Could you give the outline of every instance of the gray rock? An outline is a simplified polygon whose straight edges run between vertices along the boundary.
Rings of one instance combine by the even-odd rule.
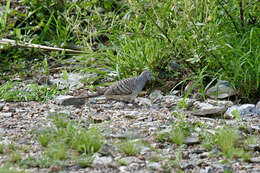
[[[214,86],[210,88],[206,91],[206,95],[210,97],[210,98],[217,99],[222,99],[236,94],[235,90],[233,89],[228,81],[221,80],[221,81]]]
[[[208,166],[209,167],[206,167],[202,169],[201,168],[199,173],[210,173],[214,170],[212,168]]]
[[[143,106],[141,105],[146,106],[147,106],[151,107],[152,105],[151,100],[146,98],[140,97],[135,100],[138,100],[140,106]]]
[[[248,145],[248,150],[255,151],[260,151],[260,144],[252,144]]]
[[[256,105],[256,108],[259,112],[260,110],[260,100],[259,100]]]
[[[0,112],[2,110],[5,105],[5,102],[0,102]]]
[[[157,162],[149,162],[145,165],[147,165],[147,167],[153,170],[157,170],[161,169],[161,164]]]
[[[250,158],[249,161],[253,163],[260,163],[260,157],[252,157],[254,158]]]
[[[189,145],[190,144],[196,144],[200,143],[200,140],[198,136],[188,136],[190,137],[186,137],[184,140],[184,143]]]
[[[78,98],[71,96],[65,95],[61,95],[59,96],[58,96],[54,99],[55,103],[61,105],[65,106],[74,105],[74,106],[79,107],[85,104],[85,99],[83,98]]]
[[[233,107],[228,108],[224,115],[224,116],[228,118],[232,118],[234,117],[233,113],[234,115],[235,111],[239,111],[238,112],[240,116],[251,115],[256,115],[257,113],[255,107],[255,105],[253,104],[244,104],[240,106],[236,105],[232,106]]]
[[[199,110],[195,110],[190,113],[193,115],[199,116],[214,115],[223,115],[227,109],[225,106],[214,106],[210,104],[206,103],[195,102],[194,105],[195,107],[199,108]]]
[[[109,157],[103,157],[95,156],[95,158],[92,163],[94,164],[101,165],[106,165],[112,163],[113,161],[112,157],[108,156]]]
[[[153,100],[157,99],[161,99],[163,97],[162,93],[163,95],[162,91],[158,90],[154,90],[149,96],[150,99]]]

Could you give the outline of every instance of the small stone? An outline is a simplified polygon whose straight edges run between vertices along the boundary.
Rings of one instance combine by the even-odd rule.
[[[232,106],[229,108],[227,110],[224,115],[224,117],[229,118],[234,118],[235,111],[237,111],[238,112],[240,116],[250,115],[254,115],[255,113],[255,105],[251,104],[244,104],[240,106],[236,105]]]
[[[212,172],[212,168],[210,167],[206,167],[202,169],[201,168],[199,173],[211,173]]]
[[[79,107],[85,104],[85,99],[83,98],[79,98],[71,96],[65,95],[62,95],[58,96],[54,99],[56,104],[57,104],[65,106],[73,105]]]
[[[222,99],[228,97],[229,97],[236,94],[235,90],[233,89],[228,81],[222,80],[220,81],[216,84],[216,85],[212,87],[207,90],[206,95],[210,97],[210,98],[217,99]]]
[[[158,90],[154,90],[149,96],[150,99],[153,100],[157,99],[161,99],[163,97],[162,93],[163,95],[162,91]]]
[[[103,157],[95,156],[95,158],[92,163],[94,164],[101,165],[105,165],[109,164],[114,160],[110,157]]]
[[[260,151],[260,144],[249,144],[248,146],[248,150],[255,151]]]
[[[12,117],[12,112],[2,112],[4,113],[0,113],[0,117],[3,118],[7,118]]]
[[[156,162],[148,162],[147,165],[147,167],[153,170],[159,170],[161,167],[160,163]]]
[[[191,112],[192,115],[200,116],[213,115],[223,115],[224,113],[227,109],[226,107],[222,106],[211,106],[213,107],[208,107],[207,109],[207,107],[197,110]]]
[[[152,105],[151,100],[146,98],[138,97],[140,98],[137,98],[140,106],[143,106],[141,105],[146,106],[147,106],[151,107]]]
[[[60,166],[56,165],[52,165],[50,168],[51,171],[53,172],[57,172],[61,170],[62,168]]]
[[[260,157],[252,157],[254,158],[250,158],[249,161],[253,163],[260,163]]]
[[[256,108],[259,112],[260,110],[260,100],[259,100],[256,105]]]
[[[0,102],[0,112],[2,110],[5,105],[5,103],[4,102]]]
[[[193,144],[197,144],[200,143],[199,137],[197,136],[188,136],[190,137],[186,137],[184,140],[184,143],[189,145]]]

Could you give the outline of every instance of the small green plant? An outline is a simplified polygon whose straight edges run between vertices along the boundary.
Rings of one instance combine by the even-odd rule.
[[[51,141],[52,137],[51,134],[47,133],[41,133],[43,134],[39,134],[37,137],[37,141],[42,145],[40,146],[46,147],[47,147],[47,146]]]
[[[65,90],[60,91],[58,86],[53,85],[50,87],[49,87],[46,85],[40,86],[37,84],[32,84],[24,86],[22,85],[25,85],[21,82],[17,82],[9,81],[4,84],[0,86],[0,99],[2,99],[6,101],[29,101],[33,100],[41,102],[45,102],[49,99],[53,98],[56,95],[61,94],[65,92]]]
[[[170,136],[170,139],[171,141],[179,145],[182,145],[184,141],[185,138],[190,135],[192,130],[193,130],[193,127],[191,123],[190,122],[186,122],[182,120],[177,122],[173,125]]]
[[[184,143],[184,139],[190,135],[194,128],[192,124],[189,122],[185,122],[184,120],[180,120],[174,124],[169,132],[162,132],[157,134],[156,138],[159,142],[163,142],[167,141],[177,143],[175,144],[182,145]]]
[[[18,163],[19,166],[23,168],[28,168],[35,167],[42,168],[46,168],[50,167],[53,163],[54,162],[50,160],[52,159],[47,158],[43,157],[45,158],[37,158],[30,156],[24,160],[22,160],[19,162]]]
[[[215,138],[215,142],[218,148],[220,148],[223,153],[224,156],[228,159],[230,159],[234,157],[242,158],[245,160],[249,160],[250,156],[251,158],[251,153],[249,152],[244,151],[242,148],[237,147],[238,144],[240,139],[236,129],[228,127],[224,127],[220,129],[219,129],[214,138]]]
[[[81,156],[80,157],[76,159],[76,163],[80,165],[82,168],[86,168],[87,167],[92,163],[93,159],[91,156],[83,155]]]
[[[47,147],[49,148],[46,148],[45,153],[45,155],[49,158],[53,160],[62,160],[66,159],[67,155],[67,150],[68,150],[67,146],[63,143],[54,143],[51,145]]]
[[[123,142],[120,144],[119,145],[120,150],[124,152],[127,156],[132,156],[136,155],[140,153],[140,143],[132,141],[127,141]]]
[[[5,145],[4,144],[0,144],[0,154],[3,154],[4,153]]]
[[[102,145],[102,142],[100,134],[97,130],[96,128],[92,128],[87,131],[83,130],[79,130],[78,133],[73,140],[72,147],[73,148],[82,153],[91,154],[98,151]]]
[[[126,166],[127,164],[127,163],[126,159],[122,158],[118,160],[118,163],[122,166]]]
[[[14,166],[7,164],[3,164],[5,165],[1,165],[0,168],[0,172],[3,173],[24,173],[24,171],[19,171],[16,169],[12,167]]]
[[[18,149],[16,145],[12,142],[10,142],[7,147],[9,148],[7,149],[14,151]]]
[[[69,123],[73,123],[69,120],[68,115],[61,113],[57,114],[51,115],[49,117],[51,118],[54,125],[58,128],[65,128],[67,127]]]
[[[13,151],[10,155],[9,161],[13,163],[16,163],[20,161],[22,157],[22,156],[19,152]]]

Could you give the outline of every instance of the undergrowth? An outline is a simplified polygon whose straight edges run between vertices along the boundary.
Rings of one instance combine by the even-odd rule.
[[[219,79],[228,80],[238,91],[240,97],[247,100],[254,101],[254,96],[259,95],[260,73],[260,54],[259,50],[260,20],[260,10],[258,1],[233,0],[229,1],[180,1],[176,0],[156,1],[139,0],[135,1],[119,1],[115,0],[103,1],[48,1],[26,0],[25,1],[13,2],[8,1],[2,2],[1,23],[0,35],[4,38],[10,38],[18,41],[83,50],[88,54],[84,55],[72,55],[68,53],[47,52],[30,48],[17,48],[9,45],[1,46],[1,64],[2,78],[6,79],[6,72],[10,71],[23,75],[21,70],[28,74],[28,62],[42,61],[47,57],[49,63],[54,66],[59,66],[62,61],[69,58],[76,59],[81,66],[70,70],[89,72],[95,72],[99,74],[100,78],[105,79],[109,77],[110,72],[116,73],[116,78],[120,79],[138,74],[145,69],[150,69],[158,76],[165,74],[175,73],[176,69],[168,68],[171,61],[178,62],[183,72],[176,80],[182,80],[186,78],[196,79],[197,74],[204,77],[199,81],[205,85],[200,85],[202,91],[204,86]],[[25,8],[14,10],[17,5]],[[172,75],[166,80],[174,80]],[[165,80],[158,77],[158,81]],[[36,63],[39,67],[42,63]],[[159,82],[161,86],[165,83]]]

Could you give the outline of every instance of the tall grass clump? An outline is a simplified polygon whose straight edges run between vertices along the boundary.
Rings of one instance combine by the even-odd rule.
[[[142,20],[147,21],[139,25],[143,25],[139,31],[143,33],[143,37],[150,35],[156,36],[169,44],[174,55],[171,57],[181,63],[186,67],[190,68],[196,73],[207,67],[206,73],[208,77],[203,80],[208,83],[215,77],[228,80],[237,88],[238,94],[242,97],[247,97],[254,96],[259,93],[260,75],[260,57],[259,50],[260,17],[259,2],[255,1],[251,2],[231,0],[226,2],[220,1],[207,1],[203,0],[195,1],[176,1],[136,1],[135,6],[138,10],[135,11],[136,15],[142,16]]]

